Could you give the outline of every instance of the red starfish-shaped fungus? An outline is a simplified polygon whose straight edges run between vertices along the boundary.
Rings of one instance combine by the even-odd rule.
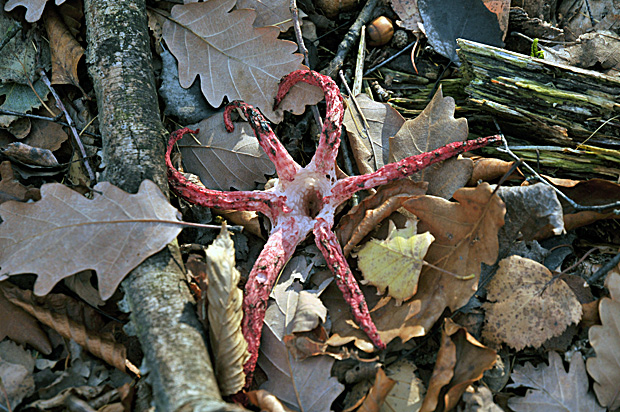
[[[172,166],[170,154],[175,143],[185,134],[193,131],[186,128],[173,132],[168,144],[166,160],[170,185],[176,193],[195,204],[223,209],[261,212],[272,221],[272,231],[250,274],[245,288],[243,334],[248,343],[250,357],[244,366],[248,385],[257,361],[263,322],[270,292],[278,275],[293,254],[297,246],[312,230],[317,245],[336,278],[336,283],[350,306],[355,319],[377,348],[385,347],[371,318],[365,299],[346,261],[339,243],[332,229],[336,208],[358,191],[368,189],[406,177],[434,163],[442,161],[463,152],[482,147],[501,138],[496,136],[449,144],[436,150],[411,157],[386,165],[373,173],[336,180],[335,162],[340,142],[341,126],[344,112],[342,99],[338,87],[331,78],[309,70],[298,70],[284,77],[280,84],[275,103],[276,107],[294,84],[303,82],[323,88],[327,105],[326,116],[315,155],[307,166],[302,167],[290,156],[261,113],[250,105],[235,100],[226,107],[224,117],[227,130],[232,131],[234,127],[230,118],[231,110],[240,109],[251,124],[261,146],[275,166],[278,177],[277,184],[268,190],[228,192],[212,190],[193,184]]]

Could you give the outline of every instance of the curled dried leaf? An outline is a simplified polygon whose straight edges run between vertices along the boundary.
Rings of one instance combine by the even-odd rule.
[[[424,402],[419,412],[448,411],[455,407],[468,386],[482,377],[484,371],[492,368],[496,360],[496,352],[482,345],[462,327],[447,318],[442,335],[442,342],[438,353],[436,362]]]
[[[99,332],[105,324],[100,314],[89,306],[81,302],[62,294],[50,294],[43,298],[35,297],[31,291],[23,290],[13,286],[5,285],[3,292],[6,298],[12,303],[30,314],[40,322],[55,330],[62,336],[68,339],[72,339],[91,353],[120,370],[125,372],[126,362],[126,347],[114,341],[111,334]]]
[[[207,295],[209,303],[208,311],[209,329],[215,362],[215,369],[219,386],[223,395],[231,395],[241,390],[245,383],[245,374],[242,367],[249,357],[247,343],[242,335],[241,324],[243,313],[242,309],[243,293],[237,286],[240,279],[240,273],[235,267],[235,252],[233,242],[225,225],[217,238],[206,250],[209,284],[207,291]]]

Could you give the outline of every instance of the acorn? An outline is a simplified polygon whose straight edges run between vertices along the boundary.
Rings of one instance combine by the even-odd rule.
[[[390,42],[394,34],[394,28],[393,24],[391,20],[384,16],[380,16],[371,22],[367,27],[367,42],[369,46],[373,47],[377,47],[382,46]]]

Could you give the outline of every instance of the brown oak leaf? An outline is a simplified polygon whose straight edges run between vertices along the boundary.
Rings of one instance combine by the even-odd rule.
[[[8,11],[14,10],[13,9],[18,6],[22,6],[27,9],[25,17],[26,21],[32,23],[38,21],[41,17],[46,4],[48,0],[8,0],[5,5],[5,10]],[[55,0],[55,4],[59,5],[65,2],[67,0]]]
[[[48,294],[61,279],[90,268],[98,273],[100,297],[105,300],[110,298],[124,277],[134,268],[148,257],[160,250],[177,236],[182,228],[174,222],[179,222],[179,212],[169,204],[167,199],[153,182],[146,180],[141,183],[138,194],[129,194],[107,182],[98,183],[93,189],[93,198],[89,199],[61,184],[46,184],[41,187],[41,200],[35,203],[5,202],[0,205],[0,216],[4,220],[0,227],[0,248],[3,252],[0,256],[0,281],[17,274],[32,273],[39,275],[33,289],[38,296]]]
[[[323,93],[316,87],[304,85],[294,86],[277,111],[272,109],[279,82],[284,75],[305,67],[301,63],[303,56],[299,54],[293,54],[297,47],[295,43],[278,39],[279,29],[273,26],[254,28],[252,24],[256,16],[256,11],[247,9],[235,10],[230,12],[237,0],[212,0],[208,2],[177,5],[172,8],[170,19],[163,26],[163,36],[173,55],[177,58],[179,66],[179,81],[182,87],[187,88],[200,76],[202,92],[209,103],[216,107],[221,104],[225,95],[230,100],[240,100],[259,108],[271,121],[278,122],[282,120],[282,110],[289,110],[297,114],[303,113],[307,104],[315,104],[323,98]]]
[[[422,232],[429,231],[435,238],[424,260],[437,268],[426,266],[422,269],[416,295],[398,307],[393,299],[377,297],[374,288],[362,287],[374,321],[383,341],[387,343],[399,336],[404,342],[414,337],[425,335],[447,307],[453,311],[466,304],[476,291],[481,270],[481,263],[494,264],[498,254],[498,230],[504,224],[505,205],[485,182],[476,188],[463,188],[454,193],[455,203],[433,196],[421,196],[407,201],[402,206],[419,218],[418,231]],[[339,346],[353,340],[358,348],[372,352],[372,346],[363,333],[353,322],[346,307],[341,306],[330,286],[323,297],[333,322],[333,334],[327,343]]]
[[[609,289],[611,298],[604,298],[600,301],[599,308],[602,326],[592,326],[589,331],[590,342],[596,353],[596,357],[589,358],[587,362],[587,371],[595,381],[594,390],[600,403],[611,411],[620,407],[620,363],[617,355],[620,344],[620,302],[620,276],[616,273],[611,273],[606,280],[605,286]]]
[[[466,140],[468,136],[468,127],[466,118],[454,119],[455,103],[453,97],[444,97],[440,86],[433,98],[419,116],[414,119],[407,120],[389,143],[389,163],[396,162],[408,157],[431,151],[449,143]],[[415,181],[429,181],[428,194],[434,195],[449,199],[456,190],[464,186],[469,181],[473,168],[473,163],[469,158],[455,157],[426,168],[411,177]]]

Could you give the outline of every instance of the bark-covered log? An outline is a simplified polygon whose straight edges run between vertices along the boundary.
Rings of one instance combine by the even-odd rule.
[[[160,120],[155,83],[151,65],[151,58],[144,0],[86,0],[85,5],[88,33],[88,66],[97,97],[100,127],[103,138],[103,159],[105,170],[102,178],[131,193],[136,192],[142,179],[151,179],[167,194],[167,180],[164,160],[166,132]],[[241,409],[222,400],[216,383],[201,327],[196,317],[191,296],[186,282],[178,245],[175,241],[134,269],[122,285],[131,314],[131,319],[145,355],[144,365],[148,381],[151,385],[156,408],[160,411],[224,411]]]
[[[468,84],[466,88],[470,103],[493,115],[497,119],[505,134],[512,135],[531,142],[548,144],[553,143],[566,147],[576,147],[587,140],[587,145],[606,146],[613,149],[620,149],[620,101],[620,78],[607,76],[597,72],[549,62],[466,40],[456,40],[460,48],[459,54]]]

